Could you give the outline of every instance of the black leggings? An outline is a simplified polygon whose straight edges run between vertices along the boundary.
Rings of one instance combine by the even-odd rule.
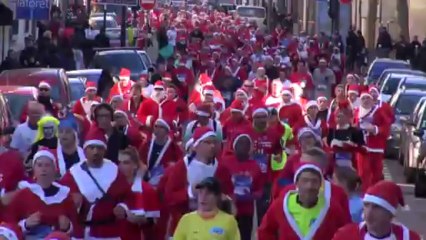
[[[237,216],[237,220],[241,238],[241,240],[251,240],[252,235],[253,223],[253,216]]]

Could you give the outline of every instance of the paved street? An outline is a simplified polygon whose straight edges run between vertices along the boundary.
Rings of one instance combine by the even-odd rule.
[[[402,166],[395,160],[387,160],[385,163],[385,177],[390,180],[392,180],[397,183],[402,187],[404,195],[406,205],[408,205],[407,209],[400,210],[397,215],[397,220],[403,223],[408,227],[416,231],[421,234],[425,239],[426,235],[426,199],[418,199],[414,198],[414,186],[411,184],[406,184],[404,179]]]

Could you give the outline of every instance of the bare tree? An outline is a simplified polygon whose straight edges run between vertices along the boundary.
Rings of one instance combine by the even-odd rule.
[[[405,37],[407,39],[409,39],[409,11],[408,0],[397,0],[396,9],[397,18],[398,32],[399,33]]]
[[[376,37],[376,26],[377,16],[378,4],[378,0],[368,0],[368,9],[367,20],[366,39],[367,47],[371,49],[375,47]]]

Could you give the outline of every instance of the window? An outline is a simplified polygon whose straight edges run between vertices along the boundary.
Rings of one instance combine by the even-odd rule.
[[[382,91],[383,94],[392,95],[396,92],[400,83],[401,79],[400,77],[394,77],[390,78],[386,81]]]
[[[409,69],[410,67],[407,63],[397,62],[377,62],[372,66],[370,74],[370,78],[374,79],[378,79],[380,76],[385,70],[390,68],[395,69]]]
[[[426,83],[415,82],[413,83],[407,83],[403,84],[403,87],[406,89],[411,89],[426,90]]]
[[[96,67],[98,67],[104,69],[106,69],[110,72],[114,74],[118,73],[122,68],[126,68],[130,70],[132,71],[130,72],[138,72],[145,71],[146,69],[140,58],[139,54],[138,54],[134,52],[128,53],[130,52],[122,52],[124,53],[119,53],[99,55],[97,60],[96,62],[100,65]]]
[[[29,100],[30,101],[34,100],[34,96],[25,94],[9,93],[5,93],[7,94],[4,94],[9,104],[9,105],[14,106],[10,108],[12,117],[15,120],[19,121],[23,110]]]
[[[83,82],[81,81],[72,81],[70,82],[70,86],[71,102],[73,102],[78,101],[81,97],[85,95],[85,87]]]
[[[400,96],[395,106],[395,112],[399,115],[410,115],[413,111],[415,107],[421,98],[423,96],[419,95],[400,95]]]
[[[264,8],[245,7],[240,7],[238,8],[237,9],[237,14],[241,17],[262,18],[265,18],[266,16],[266,12]]]

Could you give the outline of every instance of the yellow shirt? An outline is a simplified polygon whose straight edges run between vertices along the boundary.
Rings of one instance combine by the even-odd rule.
[[[317,204],[313,207],[308,209],[303,207],[297,203],[297,193],[292,193],[288,198],[287,206],[291,215],[294,219],[301,233],[305,236],[309,231],[311,226],[316,220],[325,204],[325,200],[323,194],[320,194]]]
[[[240,240],[240,235],[237,222],[233,216],[223,212],[219,211],[213,218],[205,219],[200,216],[196,211],[189,213],[184,215],[180,220],[173,236],[173,240]]]

